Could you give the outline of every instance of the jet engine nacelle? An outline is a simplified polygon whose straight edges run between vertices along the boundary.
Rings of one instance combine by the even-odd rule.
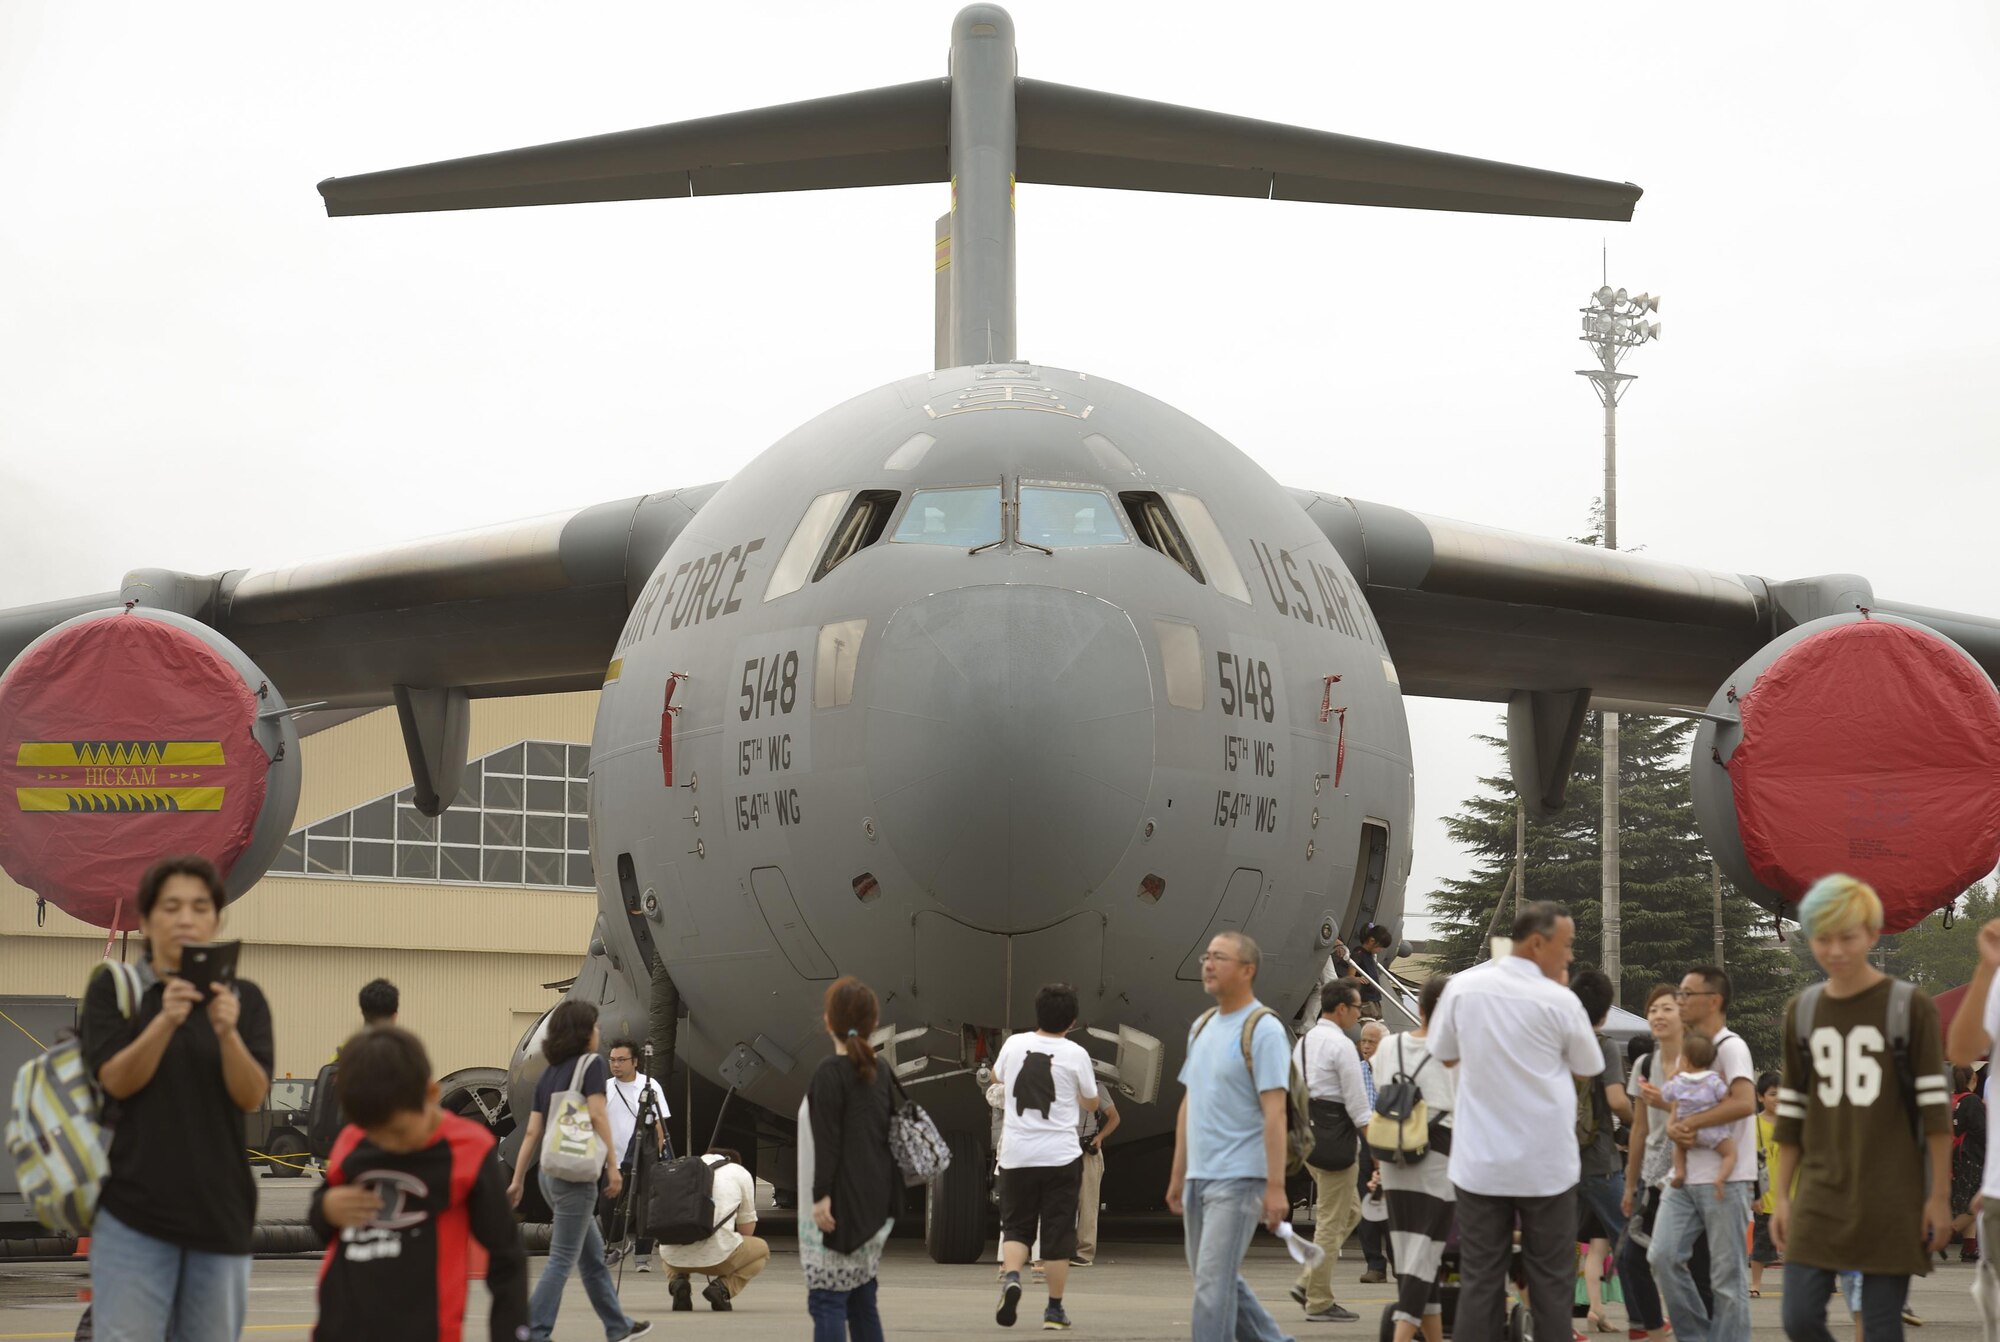
[[[1898,618],[1858,611],[1802,624],[1757,652],[1717,693],[1694,740],[1692,796],[1702,833],[1724,873],[1775,912],[1796,901],[1822,876],[1842,871],[1869,882],[1883,898],[1887,932],[1908,929],[1993,871],[2000,858],[2000,698],[1991,679],[1961,647],[1929,628]]]
[[[0,865],[18,883],[83,921],[119,930],[137,927],[133,899],[143,871],[161,857],[195,852],[217,863],[232,898],[254,885],[276,858],[295,815],[301,780],[298,734],[282,697],[254,663],[217,631],[178,614],[132,606],[95,612],[62,623],[25,648],[0,678]]]

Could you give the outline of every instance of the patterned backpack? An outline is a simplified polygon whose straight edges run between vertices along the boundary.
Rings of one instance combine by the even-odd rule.
[[[63,1040],[30,1059],[18,1072],[13,1091],[12,1114],[6,1130],[6,1147],[15,1167],[20,1191],[34,1217],[50,1231],[79,1237],[89,1232],[108,1170],[109,1134],[102,1120],[104,1098],[88,1068],[79,1038]],[[143,990],[135,967],[107,961],[92,971],[111,973],[120,1014],[129,1020],[135,1013]]]
[[[888,1140],[893,1158],[907,1185],[912,1187],[927,1184],[942,1174],[952,1161],[949,1146],[926,1111],[910,1100],[891,1067],[890,1078],[900,1099],[889,1119]]]

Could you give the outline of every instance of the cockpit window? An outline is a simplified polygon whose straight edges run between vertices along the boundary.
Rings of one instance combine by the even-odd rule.
[[[1001,541],[1001,490],[996,485],[920,490],[915,492],[893,537],[894,542],[938,545],[971,548]]]
[[[1119,495],[1142,543],[1158,551],[1180,566],[1198,582],[1205,582],[1202,572],[1194,557],[1192,548],[1173,514],[1160,494],[1149,492],[1127,492]]]
[[[1129,538],[1108,495],[1093,489],[1024,485],[1020,488],[1019,540],[1051,549],[1128,543]]]
[[[1216,590],[1247,605],[1251,603],[1249,589],[1220,529],[1203,501],[1192,494],[1174,492],[1167,495],[1201,566]]]
[[[833,534],[833,538],[813,575],[813,582],[818,581],[851,556],[879,540],[900,496],[894,491],[871,491],[858,494]]]
[[[853,491],[841,490],[820,495],[813,500],[774,569],[764,598],[766,602],[800,589],[812,573],[814,562],[820,555],[827,538]]]

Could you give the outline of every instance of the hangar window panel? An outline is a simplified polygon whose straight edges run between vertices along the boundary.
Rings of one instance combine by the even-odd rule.
[[[307,871],[312,873],[342,875],[347,874],[349,866],[349,842],[343,839],[328,839],[310,838],[307,845]]]
[[[393,876],[395,845],[391,843],[356,840],[353,846],[353,874],[358,877],[384,878]]]
[[[558,886],[563,883],[565,854],[558,852],[543,852],[530,850],[525,855],[525,883],[531,885]]]
[[[357,838],[392,840],[395,836],[395,809],[391,799],[384,798],[356,809],[353,813],[353,835]]]
[[[1096,490],[1023,485],[1020,491],[1019,539],[1051,549],[1128,543],[1129,538],[1108,495]]]
[[[972,548],[1001,541],[1001,491],[998,485],[921,490],[914,493],[892,538],[897,543],[928,544]]]
[[[405,788],[335,815],[319,818],[289,835],[272,869],[275,874],[405,881],[524,884],[548,888],[590,889],[593,885],[588,849],[588,747],[574,743],[529,741],[512,744],[467,765],[465,782],[453,806],[440,817],[426,817],[414,807],[414,788]]]
[[[505,810],[518,811],[522,809],[524,797],[524,780],[520,778],[497,776],[489,772],[485,778],[484,805],[487,810]]]
[[[526,846],[530,848],[561,850],[566,847],[566,820],[560,816],[529,815],[526,819]]]
[[[482,838],[483,845],[490,850],[497,848],[517,849],[521,847],[524,823],[521,815],[513,813],[488,812],[485,817]]]

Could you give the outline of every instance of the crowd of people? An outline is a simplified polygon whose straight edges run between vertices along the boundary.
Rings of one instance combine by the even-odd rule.
[[[2000,1178],[1986,1136],[1983,1059],[2000,1031],[2000,921],[1979,930],[1980,967],[1946,1038],[1928,996],[1873,966],[1883,907],[1868,885],[1837,875],[1815,885],[1798,908],[1805,937],[1826,978],[1786,1005],[1779,1068],[1757,1075],[1748,1045],[1729,1025],[1732,983],[1720,966],[1697,966],[1647,995],[1645,1036],[1628,1053],[1604,1033],[1615,994],[1602,973],[1571,970],[1575,922],[1553,903],[1522,908],[1506,955],[1420,986],[1410,1029],[1392,1033],[1381,1017],[1387,932],[1371,926],[1318,990],[1319,1017],[1299,1036],[1255,995],[1261,949],[1238,931],[1217,934],[1199,957],[1210,1008],[1189,1026],[1165,1204],[1183,1223],[1195,1340],[1288,1338],[1240,1270],[1257,1227],[1289,1232],[1293,1156],[1310,1176],[1315,1246],[1290,1293],[1309,1324],[1359,1322],[1334,1293],[1343,1246],[1359,1231],[1366,1283],[1394,1283],[1394,1342],[1443,1342],[1447,1280],[1456,1278],[1455,1336],[1494,1342],[1516,1303],[1540,1338],[1577,1338],[1572,1303],[1583,1278],[1591,1330],[1611,1332],[1606,1301],[1623,1300],[1632,1341],[1743,1342],[1770,1269],[1782,1271],[1784,1328],[1793,1342],[1828,1342],[1827,1305],[1839,1294],[1865,1342],[1892,1342],[1910,1322],[1908,1286],[1954,1238],[1973,1262]],[[644,1272],[659,1255],[675,1311],[691,1310],[695,1276],[712,1311],[725,1312],[768,1263],[751,1175],[732,1149],[675,1162],[666,1096],[631,1040],[602,1041],[596,1006],[568,1000],[548,1017],[540,1078],[510,1183],[484,1128],[445,1111],[422,1040],[398,1024],[396,989],[379,979],[360,994],[364,1024],[335,1058],[339,1125],[309,1217],[327,1245],[317,1338],[457,1337],[466,1307],[465,1264],[483,1250],[494,1342],[547,1342],[574,1274],[610,1342],[645,1336],[653,1325],[626,1313],[612,1269],[629,1246]],[[243,1114],[262,1105],[274,1064],[270,1011],[253,981],[191,982],[181,953],[217,940],[227,894],[213,865],[184,857],[149,870],[136,897],[147,955],[94,973],[80,1009],[80,1051],[108,1102],[112,1145],[91,1239],[95,1331],[121,1339],[234,1340],[244,1327],[256,1195],[243,1149]],[[1080,1044],[1077,990],[1057,982],[1036,994],[1034,1030],[1008,1036],[981,1079],[997,1112],[995,1158],[1001,1232],[999,1326],[1016,1324],[1030,1267],[1046,1287],[1042,1328],[1067,1330],[1069,1269],[1094,1262],[1103,1147],[1119,1116]],[[883,1338],[876,1279],[905,1186],[892,1140],[899,1084],[871,1048],[880,1008],[871,988],[848,976],[827,988],[822,1022],[832,1049],[811,1075],[798,1115],[799,1255],[815,1342]],[[656,1246],[628,1188],[662,1169],[697,1180],[714,1222]],[[551,1222],[548,1261],[531,1292],[517,1223],[531,1171]],[[1296,1092],[1309,1118],[1309,1150],[1295,1150]]]

